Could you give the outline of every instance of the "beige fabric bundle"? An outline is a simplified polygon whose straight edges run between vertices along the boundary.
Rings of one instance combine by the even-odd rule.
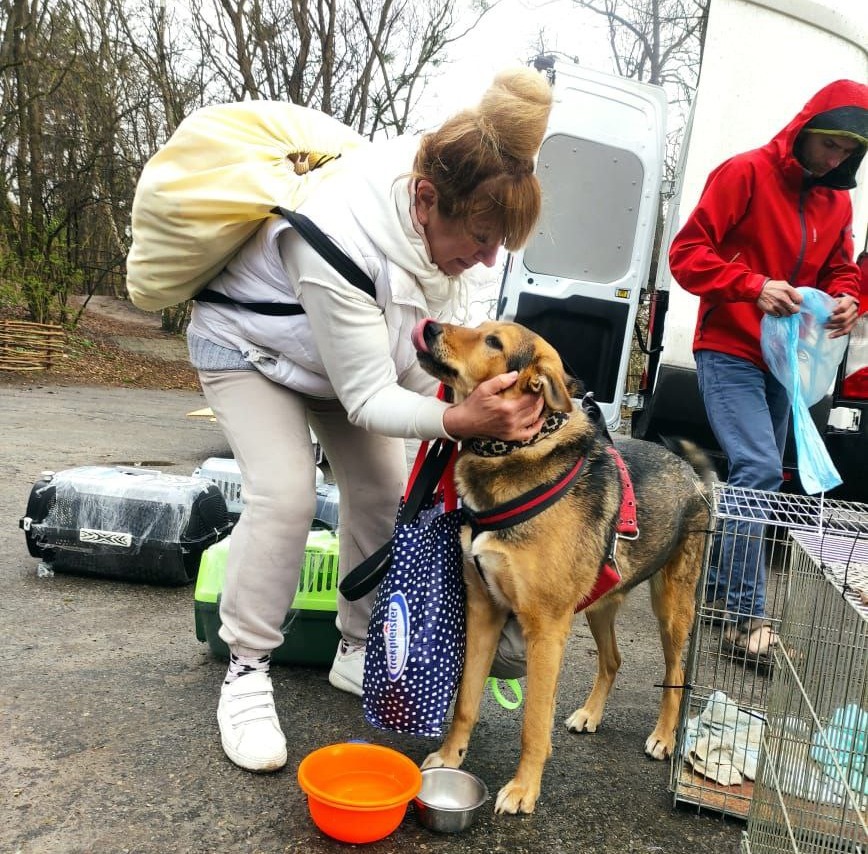
[[[155,311],[188,300],[219,272],[276,205],[293,210],[324,179],[335,170],[338,156],[367,143],[357,132],[322,112],[288,103],[272,101],[251,101],[204,107],[184,119],[165,145],[146,163],[136,189],[132,211],[132,244],[127,260],[127,289],[132,302],[141,309]]]

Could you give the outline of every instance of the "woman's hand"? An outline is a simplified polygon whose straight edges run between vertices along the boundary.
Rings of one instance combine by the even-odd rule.
[[[443,424],[449,435],[457,439],[480,437],[495,438],[508,441],[528,441],[541,429],[543,421],[540,416],[543,408],[542,396],[527,393],[515,398],[505,398],[499,393],[514,384],[518,377],[517,371],[499,375],[480,384],[464,401],[451,407],[444,413]]]
[[[835,338],[845,336],[851,331],[859,316],[859,301],[850,295],[845,295],[836,299],[836,304],[825,327],[829,333],[829,338]]]

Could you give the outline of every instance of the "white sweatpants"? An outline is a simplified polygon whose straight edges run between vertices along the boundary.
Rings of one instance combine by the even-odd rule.
[[[340,402],[307,397],[268,380],[255,370],[198,372],[206,400],[224,432],[240,468],[245,507],[232,533],[220,609],[220,635],[236,655],[258,656],[272,651],[283,642],[282,625],[297,588],[307,537],[315,509],[315,463],[308,425],[313,429],[323,449],[339,489],[339,550],[340,579],[392,536],[398,503],[407,479],[405,440],[375,435],[350,424]],[[364,644],[374,597],[373,593],[352,603],[338,597],[338,624],[346,640]]]

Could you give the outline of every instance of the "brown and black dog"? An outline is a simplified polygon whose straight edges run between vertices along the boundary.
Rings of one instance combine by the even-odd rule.
[[[511,611],[516,615],[527,645],[527,691],[520,759],[515,776],[499,791],[494,810],[499,813],[531,813],[539,796],[543,767],[551,751],[551,731],[560,669],[576,606],[590,595],[606,562],[616,564],[621,582],[584,610],[599,653],[595,683],[583,706],[566,718],[569,730],[595,732],[621,661],[615,635],[615,616],[628,591],[649,580],[653,609],[658,619],[665,665],[664,687],[658,722],[645,744],[646,754],[662,760],[673,752],[683,676],[681,654],[693,622],[695,590],[700,571],[710,514],[709,491],[713,470],[705,456],[689,442],[673,443],[679,455],[653,443],[618,437],[615,442],[635,488],[638,537],[621,540],[612,561],[612,544],[621,506],[622,482],[605,427],[571,399],[577,383],[566,375],[558,352],[542,338],[517,323],[489,321],[474,329],[425,320],[418,325],[413,336],[421,367],[452,389],[455,402],[462,401],[484,380],[514,369],[520,373],[517,383],[502,394],[515,396],[528,391],[543,395],[548,425],[536,440],[528,444],[464,440],[454,473],[458,493],[471,518],[505,507],[577,470],[568,489],[542,512],[508,527],[489,529],[468,525],[462,529],[467,595],[467,642],[465,663],[450,729],[440,749],[427,757],[422,767],[459,767],[464,760],[502,627]]]

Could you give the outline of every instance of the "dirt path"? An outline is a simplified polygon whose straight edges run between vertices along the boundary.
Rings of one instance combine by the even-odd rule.
[[[189,361],[184,336],[167,333],[161,329],[161,314],[141,311],[127,301],[105,296],[91,297],[75,326],[67,330],[62,351],[54,356],[49,368],[37,371],[18,371],[0,370],[0,386],[23,387],[46,384],[200,391],[197,376]],[[83,302],[82,298],[73,298],[72,307],[76,312]],[[20,311],[6,315],[19,320],[24,319]]]
[[[187,359],[187,350],[184,337],[166,334],[161,327],[161,314],[157,312],[144,312],[128,301],[109,296],[93,296],[87,303],[85,311],[91,315],[99,317],[105,320],[118,322],[126,327],[140,327],[142,334],[123,334],[119,332],[111,335],[112,340],[121,348],[129,352],[153,357],[167,361],[183,361]],[[84,301],[79,297],[76,302],[80,304]]]

